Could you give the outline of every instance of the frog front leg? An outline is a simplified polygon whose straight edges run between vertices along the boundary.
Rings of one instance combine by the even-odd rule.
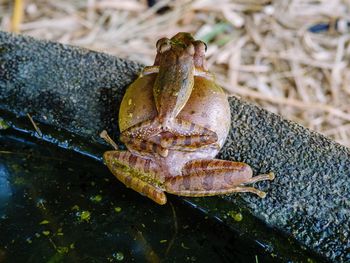
[[[161,205],[167,202],[166,196],[162,188],[163,183],[158,175],[160,170],[158,166],[150,159],[146,159],[135,155],[130,152],[126,151],[121,151],[115,150],[113,151],[108,151],[104,153],[103,158],[106,164],[110,170],[116,178],[128,187],[129,187],[143,195],[144,195]]]
[[[253,173],[251,167],[245,163],[228,161],[215,159],[208,160],[206,159],[200,159],[187,162],[182,170],[182,175],[174,177],[167,178],[164,184],[166,192],[183,196],[210,196],[234,193],[235,192],[248,192],[253,193],[262,198],[266,197],[266,193],[255,188],[246,186],[244,185],[261,181],[274,179],[274,174],[272,173],[252,177]]]
[[[212,145],[216,147],[220,147],[216,143],[218,139],[217,134],[208,128],[204,127],[192,122],[177,118],[171,122],[166,126],[166,130],[174,136],[162,136],[160,141],[160,145],[164,148],[179,149],[183,151],[195,149],[208,145]]]
[[[160,154],[161,156],[166,157],[168,152],[164,149],[180,147],[196,148],[216,143],[218,138],[216,133],[207,128],[186,120],[174,119],[164,124],[159,121],[158,116],[152,120],[147,120],[131,127],[122,132],[121,139],[125,144],[129,140],[132,144],[134,140],[139,140],[143,148],[147,149],[154,148],[156,143],[149,139],[161,133],[173,134],[170,136],[161,136],[160,143],[159,141],[160,146],[155,153],[164,152],[165,155]]]

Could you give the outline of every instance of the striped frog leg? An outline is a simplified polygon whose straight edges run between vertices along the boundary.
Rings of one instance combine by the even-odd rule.
[[[228,161],[216,159],[198,159],[186,163],[182,170],[182,175],[166,179],[165,185],[166,192],[173,194],[184,196],[209,196],[227,194],[238,192],[248,192],[253,193],[262,198],[266,197],[266,193],[255,188],[245,186],[245,184],[255,183],[259,181],[272,180],[275,178],[273,173],[259,175],[252,178],[253,173],[251,167],[245,163]]]
[[[110,170],[116,178],[128,187],[133,189],[141,194],[146,196],[154,201],[159,204],[165,204],[167,200],[162,188],[163,183],[159,178],[159,168],[152,160],[139,157],[127,151],[121,151],[115,150],[113,151],[108,151],[104,153],[103,158],[106,164]]]
[[[185,120],[179,119],[175,119],[171,124],[169,128],[166,128],[166,130],[175,136],[163,136],[160,142],[161,146],[165,148],[174,148],[176,149],[178,145],[184,147],[192,148],[197,148],[215,143],[217,142],[218,138],[217,134],[209,129],[205,127],[199,125]]]
[[[146,140],[162,132],[162,127],[157,118],[154,118],[154,119],[143,121],[134,125],[123,131],[121,135],[125,137],[142,139]]]
[[[151,142],[150,138],[159,134],[162,132],[162,128],[156,118],[151,120],[147,120],[139,123],[127,129],[121,133],[120,140],[128,146],[128,149],[132,150],[138,153],[143,156],[153,156],[157,154],[162,157],[167,157],[168,153],[168,150],[160,145],[160,143],[153,140]]]
[[[168,149],[164,148],[160,145],[154,142],[143,139],[128,137],[123,134],[120,137],[120,139],[124,144],[128,146],[128,149],[132,152],[137,153],[142,156],[146,156],[151,157],[158,153],[159,156],[166,157],[168,154]]]
[[[121,137],[121,141],[132,146],[136,150],[140,152],[160,154],[159,155],[165,158],[168,154],[167,149],[171,148],[174,149],[184,147],[184,152],[186,149],[196,149],[203,146],[214,144],[218,140],[217,134],[209,129],[188,121],[176,119],[171,123],[170,127],[162,127],[157,118],[142,122],[135,125],[122,132]],[[163,133],[159,144],[148,139],[159,134]],[[220,146],[216,145],[214,146],[218,147]]]

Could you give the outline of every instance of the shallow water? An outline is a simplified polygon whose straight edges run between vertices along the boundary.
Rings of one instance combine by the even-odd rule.
[[[190,207],[177,198],[170,196],[168,204],[164,206],[155,205],[152,201],[125,187],[114,178],[103,164],[73,152],[57,148],[49,144],[18,136],[0,135],[0,262],[164,262],[269,262],[274,260],[255,243],[240,238],[232,231],[216,220]]]

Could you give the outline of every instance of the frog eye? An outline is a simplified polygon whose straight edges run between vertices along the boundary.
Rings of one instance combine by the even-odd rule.
[[[200,51],[200,53],[205,53],[207,50],[207,46],[205,42],[199,40],[195,42],[195,46],[197,51]]]
[[[161,38],[163,39],[159,39],[156,44],[157,51],[160,53],[163,53],[167,51],[171,48],[171,44],[169,39],[167,38]]]
[[[188,46],[187,46],[186,50],[189,55],[193,56],[195,53],[195,47],[191,44]]]

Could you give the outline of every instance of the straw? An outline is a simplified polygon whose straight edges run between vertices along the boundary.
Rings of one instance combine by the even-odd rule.
[[[241,97],[323,134],[345,145],[350,147],[350,70],[349,66],[350,48],[350,37],[348,23],[350,19],[346,2],[341,0],[327,1],[298,0],[284,1],[257,1],[201,0],[157,1],[156,7],[148,8],[147,1],[125,0],[114,1],[110,0],[64,1],[44,0],[34,1],[26,0],[24,4],[23,18],[18,28],[20,32],[39,38],[77,45],[138,61],[148,65],[152,64],[155,53],[155,42],[162,37],[170,37],[179,31],[187,31],[208,42],[207,58],[210,69],[216,74],[219,84],[225,88],[228,94]],[[12,9],[14,10],[13,1],[4,0],[0,4],[0,25],[2,30],[11,30]]]

